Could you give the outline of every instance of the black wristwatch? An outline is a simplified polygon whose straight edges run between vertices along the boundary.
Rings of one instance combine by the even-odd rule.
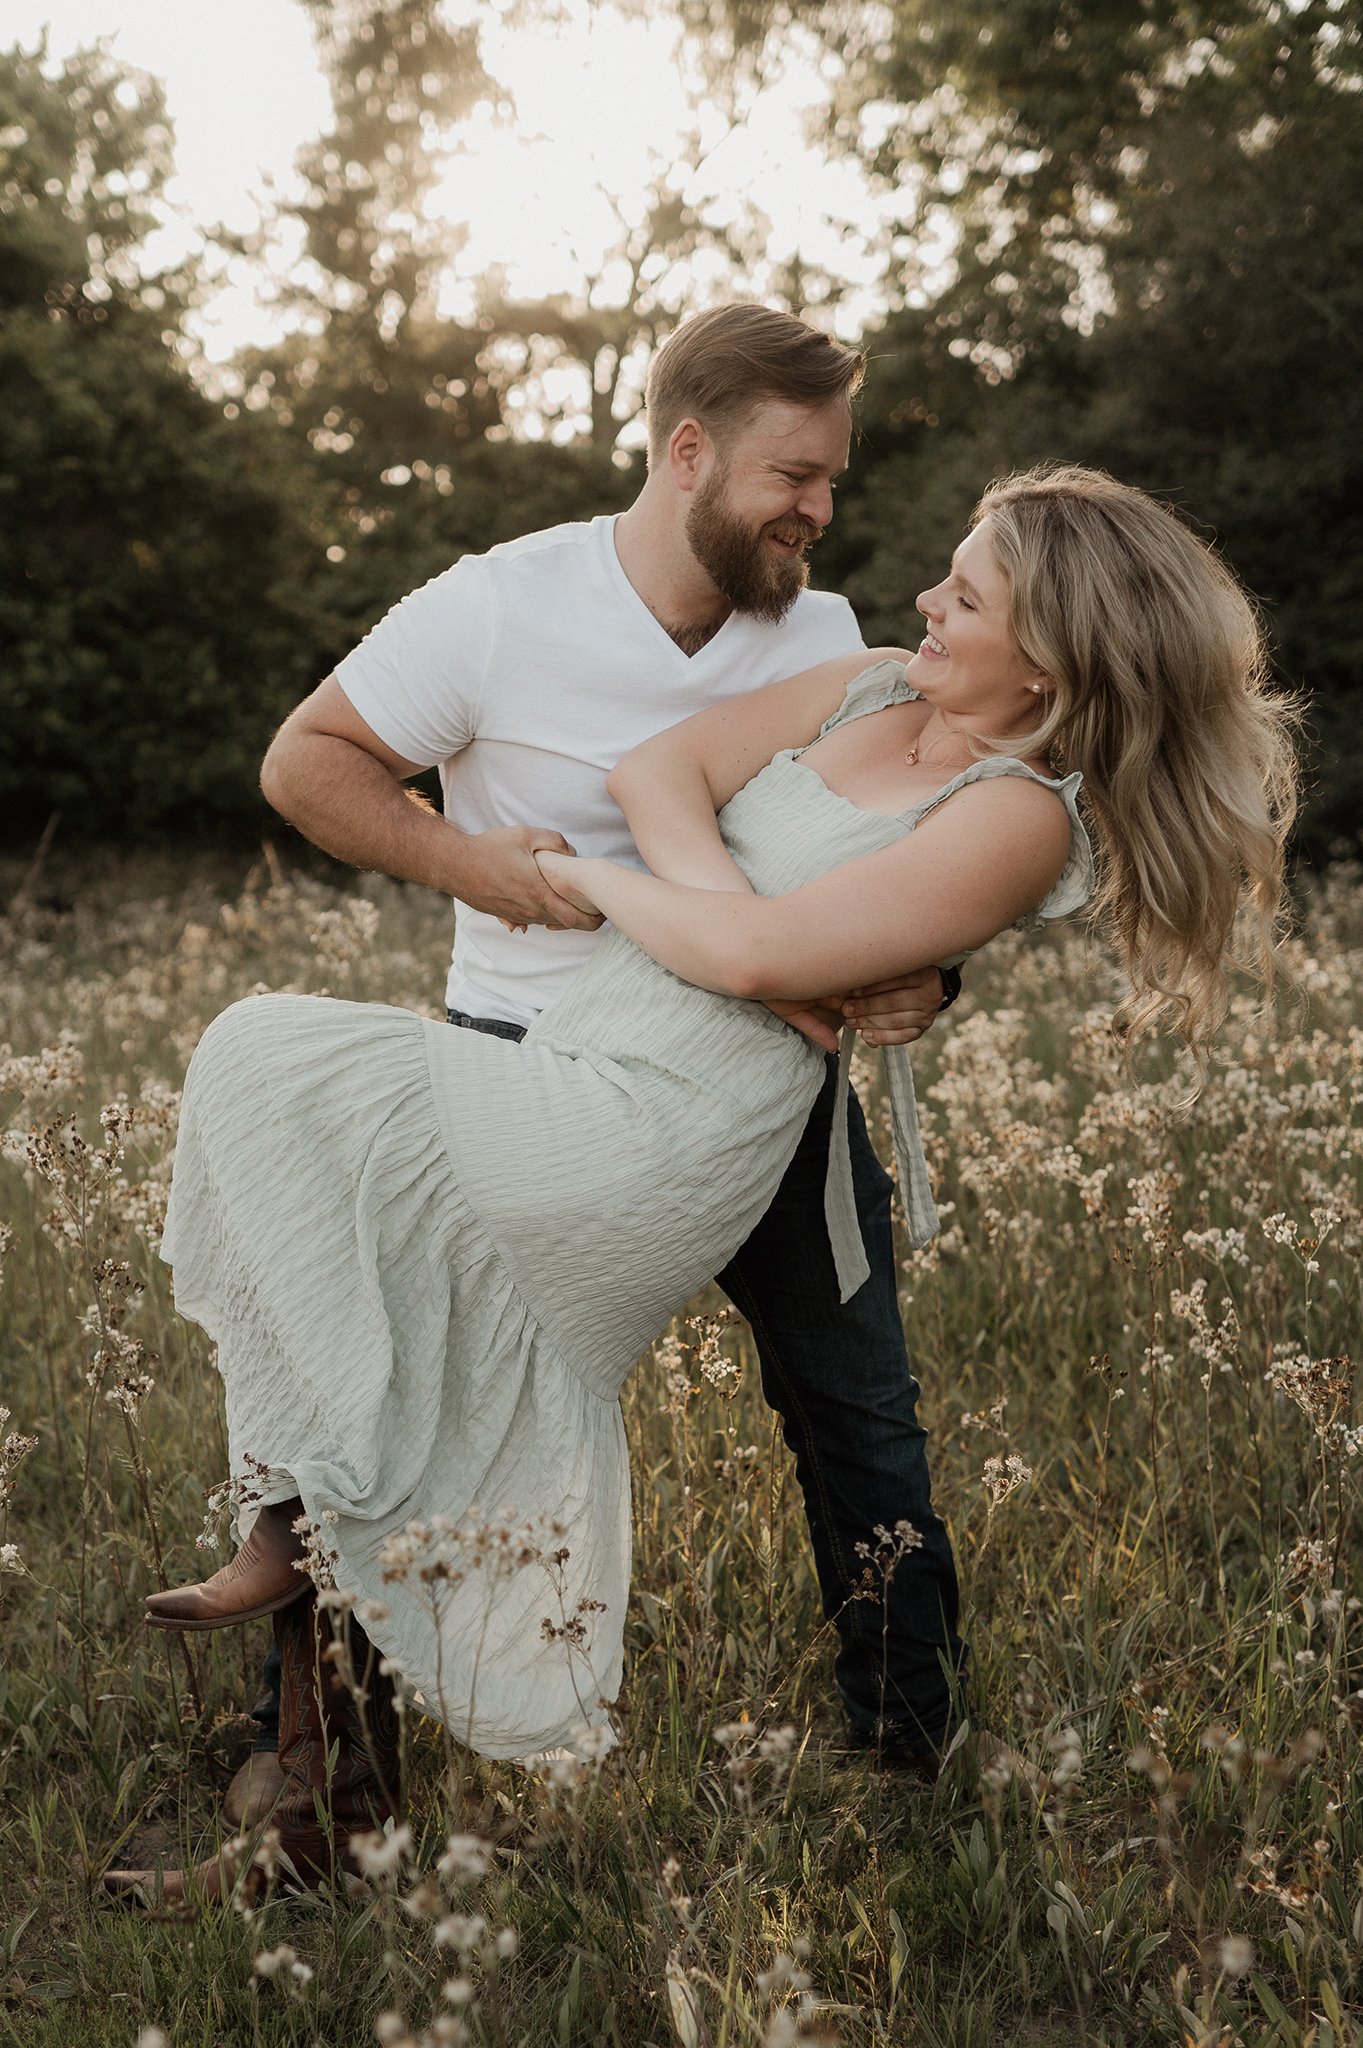
[[[939,966],[938,970],[943,990],[943,995],[939,1007],[939,1013],[950,1007],[961,991],[962,979],[959,968],[955,966]]]

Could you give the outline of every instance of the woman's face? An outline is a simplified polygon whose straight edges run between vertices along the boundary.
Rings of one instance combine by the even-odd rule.
[[[955,552],[950,575],[941,583],[919,594],[916,602],[929,627],[906,672],[909,681],[943,714],[965,718],[987,730],[1006,733],[1039,710],[1043,679],[1020,654],[1010,632],[1008,590],[990,543],[990,523],[987,517],[968,535]]]

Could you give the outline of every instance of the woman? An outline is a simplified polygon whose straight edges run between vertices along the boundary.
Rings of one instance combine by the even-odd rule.
[[[147,1616],[160,1626],[203,1628],[276,1611],[286,1658],[283,1841],[304,1876],[326,1868],[369,1812],[391,1809],[387,1737],[317,1689],[302,1617],[308,1610],[294,1517],[319,1524],[342,1592],[359,1598],[368,1635],[463,1742],[492,1757],[609,1740],[629,1567],[628,1471],[617,1393],[632,1361],[747,1236],[781,1178],[823,1077],[822,1055],[763,1006],[963,957],[1005,927],[1077,911],[1094,891],[1093,857],[1075,802],[1082,781],[1105,859],[1098,894],[1133,982],[1120,1024],[1130,1034],[1166,1018],[1200,1057],[1225,1005],[1225,963],[1239,909],[1248,908],[1252,964],[1271,977],[1295,778],[1284,707],[1265,694],[1263,643],[1244,593],[1208,549],[1154,501],[1095,472],[1057,469],[991,486],[945,580],[917,600],[929,627],[919,648],[836,662],[688,720],[628,755],[609,782],[652,873],[547,852],[538,858],[556,890],[611,920],[593,961],[518,1047],[393,1010],[309,998],[261,997],[234,1006],[207,1032],[189,1071],[164,1256],[175,1266],[177,1305],[218,1339],[234,1470],[261,1471],[261,1511],[243,1551],[207,1584],[151,1597]],[[936,1228],[906,1065],[897,1050],[889,1071],[901,1185],[915,1242]],[[844,1298],[867,1270],[835,1136],[826,1210]],[[310,1820],[317,1758],[338,1738],[356,1773],[332,1798],[337,1840],[322,1845]]]

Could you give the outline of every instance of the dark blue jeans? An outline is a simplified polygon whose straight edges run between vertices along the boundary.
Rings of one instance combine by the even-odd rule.
[[[825,1614],[838,1629],[835,1674],[854,1740],[910,1755],[941,1744],[950,1732],[968,1652],[958,1635],[959,1593],[949,1536],[932,1505],[926,1431],[917,1419],[918,1385],[912,1376],[898,1303],[890,1205],[892,1182],[873,1150],[854,1091],[848,1105],[853,1187],[871,1275],[847,1303],[841,1304],[823,1209],[836,1065],[830,1058],[825,1085],[771,1206],[718,1281],[753,1328],[765,1397],[779,1416],[801,1485]],[[874,1531],[894,1531],[901,1520],[917,1531],[922,1543],[891,1560]]]
[[[758,1352],[764,1397],[779,1416],[803,1494],[824,1611],[840,1637],[834,1670],[854,1741],[910,1756],[940,1745],[949,1734],[968,1650],[957,1634],[959,1594],[949,1537],[932,1504],[925,1431],[916,1418],[918,1386],[911,1373],[898,1303],[890,1205],[892,1182],[875,1154],[854,1092],[848,1107],[853,1186],[871,1273],[851,1300],[841,1305],[823,1208],[836,1064],[830,1058],[826,1081],[770,1209],[717,1281],[750,1324]],[[906,1520],[922,1539],[886,1568],[857,1549],[878,1550],[877,1527],[893,1532]],[[449,1012],[450,1022],[517,1041],[525,1034],[516,1025]]]

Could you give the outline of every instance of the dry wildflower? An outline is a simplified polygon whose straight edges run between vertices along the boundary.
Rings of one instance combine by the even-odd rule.
[[[419,2048],[465,2048],[470,2038],[463,2021],[455,2014],[441,2013],[436,2016],[422,2035]]]
[[[401,1909],[415,1920],[432,1921],[441,1910],[442,1902],[439,1891],[431,1878],[421,1878],[400,1900]]]
[[[1132,1198],[1125,1215],[1149,1250],[1151,1265],[1163,1265],[1172,1254],[1174,1243],[1172,1214],[1174,1197],[1180,1183],[1171,1164],[1165,1163],[1160,1169],[1128,1179],[1127,1185]]]
[[[0,1544],[0,1575],[28,1576],[28,1572],[17,1545],[11,1542]]]
[[[451,1884],[481,1879],[487,1875],[492,1866],[491,1845],[478,1835],[453,1833],[447,1837],[445,1848],[437,1864],[438,1873],[445,1882]]]
[[[738,1380],[739,1368],[735,1359],[725,1355],[721,1347],[723,1334],[733,1324],[733,1311],[725,1310],[712,1316],[697,1316],[688,1319],[688,1327],[694,1334],[693,1354],[696,1366],[704,1380],[714,1386],[725,1386]]]
[[[1173,1774],[1169,1760],[1162,1750],[1146,1742],[1137,1746],[1127,1757],[1126,1765],[1129,1770],[1145,1774],[1157,1794],[1164,1795],[1172,1783]]]
[[[797,1741],[797,1732],[792,1724],[762,1731],[744,1714],[739,1721],[718,1726],[712,1731],[716,1745],[730,1752],[725,1761],[725,1770],[732,1782],[741,1805],[749,1805],[752,1795],[752,1782],[761,1766],[769,1766],[772,1780],[777,1786],[784,1782]]]
[[[38,1106],[61,1094],[80,1087],[85,1077],[85,1058],[74,1033],[65,1029],[59,1034],[56,1044],[45,1048],[35,1055],[15,1055],[7,1044],[0,1046],[0,1095],[14,1095],[25,1108]]]
[[[1264,1376],[1266,1382],[1293,1402],[1309,1420],[1324,1448],[1355,1457],[1363,1447],[1363,1428],[1352,1428],[1347,1419],[1351,1406],[1355,1367],[1351,1357],[1316,1358],[1290,1345],[1274,1345],[1275,1358]]]
[[[487,1931],[486,1921],[479,1915],[447,1914],[435,1924],[434,1938],[438,1946],[451,1947],[462,1955],[472,1952],[478,1947]]]
[[[294,1965],[298,1960],[296,1952],[292,1946],[286,1942],[274,1949],[261,1952],[254,1957],[253,1968],[256,1974],[266,1978],[273,1978],[282,1970]]]
[[[584,1595],[577,1602],[571,1614],[557,1624],[550,1615],[542,1618],[540,1629],[541,1639],[547,1642],[560,1641],[577,1648],[586,1648],[590,1640],[589,1615],[606,1611],[606,1603]],[[555,1554],[554,1563],[563,1563],[570,1553],[565,1549]]]
[[[347,970],[370,949],[380,921],[380,914],[376,905],[361,896],[352,896],[345,899],[339,908],[314,910],[307,919],[307,935],[324,967],[330,972]]]
[[[19,1465],[37,1446],[38,1436],[12,1431],[0,1441],[0,1511],[6,1510],[13,1495],[13,1475]],[[10,1418],[10,1409],[0,1406],[0,1429],[4,1429]]]
[[[1077,1731],[1070,1726],[1058,1731],[1049,1738],[1048,1745],[1055,1759],[1050,1772],[1050,1788],[1053,1794],[1067,1798],[1072,1796],[1083,1768],[1084,1756],[1082,1741]]]
[[[757,1975],[756,1983],[759,1994],[771,2007],[761,2038],[762,2048],[830,2048],[838,2048],[838,2036],[830,2031],[823,2004],[814,1994],[808,1965],[811,1952],[810,1942],[801,1936],[793,1940],[788,1951],[776,1951],[769,1968]]]
[[[562,1560],[557,1553],[545,1551],[546,1540],[566,1534],[566,1527],[544,1514],[519,1525],[513,1522],[514,1510],[507,1509],[490,1521],[481,1520],[481,1509],[473,1505],[463,1525],[439,1514],[428,1522],[412,1521],[388,1537],[378,1554],[385,1584],[416,1581],[429,1589],[442,1586],[455,1587],[476,1570],[495,1582],[534,1563],[552,1565]]]
[[[113,1384],[105,1389],[104,1399],[117,1407],[131,1419],[136,1419],[146,1399],[154,1389],[155,1382],[149,1373],[137,1370],[129,1370],[119,1373]]]
[[[960,1423],[962,1428],[1004,1435],[1008,1432],[1003,1418],[1009,1398],[1005,1395],[999,1397],[991,1406],[978,1411],[961,1413]]]
[[[336,1510],[325,1509],[317,1521],[304,1514],[297,1516],[292,1525],[294,1533],[301,1537],[304,1547],[304,1556],[295,1562],[295,1569],[308,1575],[319,1590],[319,1595],[335,1590],[335,1568],[340,1556],[327,1542],[327,1531],[338,1519]]]
[[[989,1498],[989,1510],[991,1514],[1016,1491],[1034,1478],[1034,1471],[1016,1454],[1011,1453],[1003,1457],[992,1457],[986,1460],[980,1477]]]
[[[373,1881],[384,1883],[394,1882],[415,1849],[410,1827],[403,1823],[386,1833],[374,1830],[352,1836],[350,1847],[363,1875]]]
[[[1219,1265],[1233,1265],[1243,1268],[1250,1266],[1246,1231],[1233,1228],[1209,1228],[1202,1231],[1184,1231],[1182,1243],[1191,1250],[1201,1253]]]
[[[207,1504],[202,1527],[195,1540],[196,1548],[216,1550],[221,1545],[221,1520],[229,1510],[235,1515],[260,1504],[271,1483],[271,1472],[268,1466],[247,1453],[244,1459],[246,1470],[243,1474],[234,1476],[206,1491],[204,1498]]]
[[[693,1912],[693,1901],[685,1886],[681,1864],[675,1854],[669,1854],[664,1861],[661,1868],[665,1899],[670,1910],[680,1926],[684,1929],[690,1926]]]
[[[159,2026],[152,2025],[142,2029],[136,2038],[135,2048],[172,2048],[169,2038]]]
[[[1238,1887],[1261,1896],[1267,1896],[1294,1911],[1299,1911],[1311,1902],[1318,1887],[1298,1879],[1284,1879],[1279,1872],[1286,1853],[1275,1844],[1267,1843],[1249,1852],[1244,1859],[1244,1868],[1235,1881]]]
[[[569,1749],[560,1747],[523,1760],[527,1769],[532,1771],[546,1787],[554,1791],[569,1792],[575,1790],[587,1782],[590,1773],[587,1765]]]
[[[1217,1960],[1220,1973],[1228,1979],[1235,1980],[1247,1974],[1253,1966],[1255,1953],[1252,1943],[1243,1937],[1227,1936],[1220,1942],[1217,1952]]]
[[[768,1970],[759,1974],[756,1980],[759,1993],[768,1998],[789,1993],[797,1993],[809,1989],[812,1981],[805,1966],[810,1954],[810,1944],[802,1937],[795,1940],[789,1953],[780,1951],[776,1953]]]
[[[860,1580],[848,1598],[856,1600],[878,1600],[903,1558],[923,1545],[923,1533],[904,1517],[897,1521],[893,1532],[881,1524],[875,1525],[872,1532],[875,1539],[874,1546],[860,1540],[854,1545],[855,1553],[865,1561]]]
[[[672,1329],[654,1342],[653,1355],[665,1388],[670,1411],[680,1416],[703,1383],[735,1392],[740,1369],[737,1361],[722,1350],[723,1335],[735,1320],[732,1310],[724,1309],[711,1316],[699,1315],[685,1319],[685,1336]]]
[[[1327,1580],[1333,1568],[1328,1546],[1322,1539],[1308,1539],[1302,1538],[1281,1559],[1285,1576],[1291,1580]]]
[[[1210,1385],[1212,1372],[1232,1373],[1241,1337],[1240,1319],[1232,1303],[1223,1302],[1221,1320],[1213,1326],[1206,1308],[1207,1281],[1199,1276],[1186,1292],[1175,1289],[1171,1290],[1170,1304],[1173,1315],[1189,1327],[1189,1350],[1206,1362],[1209,1371],[1201,1378],[1204,1388]]]
[[[722,1481],[730,1481],[755,1466],[762,1454],[757,1444],[737,1447],[727,1456],[713,1461],[713,1468]]]

